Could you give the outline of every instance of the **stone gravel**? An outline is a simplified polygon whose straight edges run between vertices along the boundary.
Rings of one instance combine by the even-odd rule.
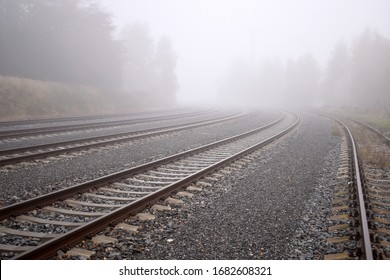
[[[279,113],[274,111],[263,111],[261,112],[254,112],[247,116],[226,122],[164,135],[130,142],[120,145],[105,147],[63,158],[36,163],[28,163],[14,170],[0,169],[0,207],[13,203],[31,198],[35,196],[83,182],[160,158],[219,140],[226,137],[235,135],[266,124],[279,117]]]
[[[144,229],[141,234],[131,238],[131,253],[125,252],[117,258],[144,259],[321,259],[324,251],[332,188],[337,169],[340,140],[337,136],[332,134],[332,122],[325,118],[306,113],[301,113],[302,121],[298,129],[287,137],[264,149],[258,157],[244,169],[236,171],[190,199],[184,199],[186,203],[167,212],[157,212],[156,220],[143,224]],[[121,243],[121,247],[127,243]]]
[[[62,132],[52,133],[44,133],[36,135],[13,138],[8,138],[0,141],[0,151],[25,147],[55,143],[67,141],[80,140],[96,137],[125,133],[134,132],[141,130],[159,128],[159,127],[183,124],[191,122],[203,120],[207,121],[208,120],[224,116],[233,114],[233,111],[221,111],[211,112],[205,115],[197,116],[184,116],[180,118],[168,119],[163,119],[163,114],[160,120],[149,122],[143,122],[117,125],[113,125],[100,127],[79,129]]]
[[[57,126],[74,125],[81,124],[96,123],[110,121],[114,121],[129,120],[137,118],[166,116],[168,115],[202,111],[195,108],[179,108],[181,109],[166,110],[159,110],[143,111],[124,114],[112,115],[98,115],[86,117],[57,118],[27,121],[7,122],[0,122],[0,132],[5,131],[23,129],[27,129],[47,127]]]
[[[193,192],[193,198],[181,197],[185,204],[176,206],[171,205],[172,211],[144,210],[157,216],[155,220],[142,222],[130,217],[128,223],[140,226],[141,230],[137,233],[130,233],[124,230],[113,230],[107,229],[100,233],[117,237],[118,243],[95,244],[90,240],[83,241],[79,246],[92,249],[96,252],[92,259],[321,259],[324,253],[329,252],[329,246],[326,242],[332,194],[339,160],[340,140],[333,132],[332,127],[333,123],[326,118],[307,113],[301,113],[301,124],[293,132],[258,152],[256,158],[243,168],[227,168],[231,174],[225,173],[217,182],[209,181],[212,185],[203,184],[203,191]],[[190,130],[194,134],[182,132],[95,151],[82,156],[36,165],[27,166],[21,169],[0,173],[1,189],[4,203],[62,187],[161,157],[177,151],[184,150],[253,128],[255,124],[260,125],[275,119],[277,115],[268,113],[254,114],[242,121],[231,121],[229,127],[218,125]],[[65,252],[58,252],[58,258],[78,259],[79,257],[66,257]],[[22,244],[26,240],[13,240]]]

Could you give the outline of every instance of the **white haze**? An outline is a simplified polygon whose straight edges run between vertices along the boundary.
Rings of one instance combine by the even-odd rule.
[[[390,0],[302,0],[296,1],[286,0],[124,0],[100,0],[103,7],[113,15],[114,24],[118,27],[118,31],[126,24],[131,24],[137,21],[148,25],[150,33],[156,40],[165,34],[171,38],[178,57],[176,72],[179,84],[178,99],[183,103],[216,102],[219,84],[226,76],[228,70],[234,59],[239,58],[254,62],[266,57],[281,59],[283,61],[310,52],[319,61],[321,68],[325,65],[334,46],[340,40],[352,40],[367,28],[375,29],[386,37],[390,37]]]

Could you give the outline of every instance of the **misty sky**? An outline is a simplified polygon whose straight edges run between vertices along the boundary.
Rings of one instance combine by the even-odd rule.
[[[258,60],[265,57],[279,58],[283,61],[289,58],[295,58],[307,52],[311,52],[323,67],[336,43],[341,40],[349,42],[360,34],[368,27],[376,30],[385,37],[390,37],[390,0],[226,0],[100,0],[102,6],[114,16],[114,24],[120,28],[127,23],[142,22],[147,24],[151,35],[156,40],[163,35],[170,36],[178,55],[177,75],[180,86],[178,94],[180,101],[214,101],[220,81],[224,78],[233,59],[240,58]]]

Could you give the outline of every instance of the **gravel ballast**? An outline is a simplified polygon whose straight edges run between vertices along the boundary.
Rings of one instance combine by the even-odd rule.
[[[75,154],[68,158],[50,159],[46,162],[27,163],[24,167],[22,163],[15,169],[8,170],[3,168],[0,171],[0,207],[31,198],[41,194],[60,189],[141,164],[196,147],[247,131],[266,124],[278,118],[280,113],[273,111],[253,112],[247,116],[237,119],[217,124],[187,130],[155,137],[151,137],[114,146],[110,146],[92,150],[83,153]]]
[[[145,224],[141,235],[137,235],[137,253],[125,256],[125,258],[144,259],[321,259],[324,252],[331,192],[337,168],[340,139],[332,134],[332,122],[325,118],[310,114],[301,113],[302,122],[292,134],[262,151],[260,155],[244,169],[235,172],[209,187],[204,189],[201,193],[186,201],[184,205],[167,212],[158,212],[156,220]]]
[[[187,195],[175,195],[174,199],[180,199],[184,203],[176,205],[165,201],[158,202],[163,205],[171,204],[168,211],[160,211],[155,208],[145,209],[141,212],[154,214],[152,221],[144,221],[132,215],[122,222],[139,228],[137,232],[130,232],[113,225],[100,232],[99,236],[115,238],[115,242],[97,243],[92,239],[85,240],[76,246],[93,252],[91,259],[321,259],[329,250],[329,246],[326,242],[332,196],[339,161],[340,139],[334,129],[334,123],[327,118],[307,113],[301,113],[301,123],[292,132],[264,148],[193,184],[187,190]],[[133,147],[139,145],[132,158],[139,160],[128,164],[134,164],[160,157],[165,153],[169,154],[176,149],[189,149],[203,141],[217,140],[224,135],[246,129],[255,123],[268,122],[277,116],[269,114],[254,114],[244,124],[234,120],[228,128],[217,130],[218,125],[196,130],[198,134],[176,133],[172,135],[151,138],[146,141],[129,144]],[[123,162],[117,166],[113,163],[120,162],[120,153],[128,145],[122,145],[116,148],[104,149],[77,157],[47,163],[42,166],[34,165],[4,173],[15,175],[26,170],[51,167],[54,173],[43,177],[47,180],[55,180],[65,172],[70,172],[63,184],[54,187],[64,186],[86,178],[74,177],[86,163],[92,164],[91,159],[99,156],[103,161],[95,163],[95,174],[85,176],[91,177],[110,172],[116,168],[123,169]],[[83,257],[69,255],[61,249],[55,258],[64,259],[78,259]],[[119,153],[113,154],[119,159],[106,161],[116,149]],[[29,186],[28,182],[18,189],[24,192]],[[35,192],[45,192],[47,188],[41,188]],[[101,169],[106,163],[111,169]],[[147,159],[142,153],[150,154]],[[57,170],[62,166],[63,170]]]
[[[127,124],[112,124],[108,126],[105,125],[91,128],[88,127],[80,129],[69,130],[61,132],[41,133],[23,137],[13,137],[4,140],[0,140],[0,151],[12,149],[28,147],[36,145],[40,145],[87,139],[95,137],[99,137],[145,130],[184,124],[200,121],[211,121],[225,116],[231,116],[239,111],[234,112],[232,111],[221,111],[223,110],[203,115],[188,116],[184,116],[173,118],[164,119],[162,115],[161,119],[155,118],[155,121],[144,121],[134,122]]]

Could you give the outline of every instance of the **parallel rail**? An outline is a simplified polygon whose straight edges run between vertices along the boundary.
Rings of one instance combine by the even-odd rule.
[[[355,186],[358,215],[358,223],[360,235],[361,248],[361,258],[369,260],[378,259],[385,257],[382,253],[378,252],[380,246],[388,247],[388,241],[382,242],[377,240],[376,235],[381,234],[389,236],[390,232],[385,226],[379,229],[373,224],[390,224],[389,212],[385,207],[390,207],[389,203],[390,199],[387,194],[390,190],[390,181],[388,177],[382,178],[376,173],[373,175],[362,167],[362,163],[366,164],[364,160],[359,158],[359,151],[355,140],[352,131],[353,126],[349,126],[339,119],[346,117],[336,116],[327,114],[325,115],[337,121],[342,127],[346,134],[351,151],[351,157],[353,168],[353,186]],[[390,139],[383,134],[377,129],[361,121],[348,118],[345,121],[357,123],[375,134],[379,139],[383,139],[385,144],[390,147]],[[375,219],[374,215],[383,215],[388,217],[386,218]],[[373,198],[381,200],[379,202],[373,201]],[[381,210],[382,206],[386,209]],[[370,142],[370,146],[374,143]]]
[[[0,166],[9,165],[36,159],[40,159],[83,150],[108,145],[117,144],[123,142],[174,132],[206,125],[214,124],[245,116],[249,113],[240,113],[223,117],[219,117],[211,120],[203,121],[195,121],[184,124],[167,126],[163,127],[133,131],[129,132],[113,134],[95,137],[91,137],[74,140],[24,147],[0,151]]]
[[[361,238],[363,258],[367,260],[373,260],[373,254],[371,241],[368,223],[367,212],[365,205],[364,192],[363,187],[363,183],[361,179],[361,170],[359,164],[358,154],[354,138],[350,130],[347,125],[338,119],[334,118],[343,128],[347,136],[348,141],[350,145],[351,150],[351,154],[353,161],[353,168],[354,182],[356,187],[359,217],[359,222]]]
[[[85,115],[65,117],[42,118],[28,120],[10,121],[1,121],[0,126],[5,126],[26,125],[48,123],[53,123],[73,121],[81,121],[92,120],[112,118],[125,117],[131,117],[143,115],[146,113],[144,112],[134,112],[132,113],[105,114],[91,115]],[[166,111],[162,110],[160,111],[152,111],[149,113],[168,113],[172,111],[170,110]]]
[[[390,230],[388,226],[390,223],[390,178],[389,174],[390,158],[390,139],[374,127],[363,122],[351,119],[351,121],[356,123],[371,133],[365,134],[363,138],[360,138],[360,134],[357,134],[357,138],[358,148],[362,151],[367,148],[372,150],[369,156],[366,154],[361,157],[361,174],[364,190],[364,194],[370,232],[371,240],[373,247],[373,259],[390,259]]]
[[[143,188],[157,189],[148,194],[107,214],[106,214],[38,246],[32,250],[29,250],[16,256],[15,259],[43,259],[51,257],[61,248],[72,245],[83,239],[88,235],[98,232],[109,225],[121,220],[153,203],[192,182],[270,143],[289,132],[299,124],[299,118],[297,115],[294,122],[282,131],[277,133],[271,137],[243,149],[241,148],[240,139],[244,139],[254,137],[257,133],[266,129],[280,122],[284,119],[284,114],[279,119],[267,125],[251,131],[184,152],[169,157],[93,180],[67,189],[48,194],[38,198],[23,202],[0,209],[0,218],[3,219],[20,214],[26,211],[47,205],[59,199],[63,200],[92,189],[96,189],[123,180],[141,181],[135,176],[148,172],[152,172],[158,168],[169,170],[169,166],[176,164],[181,164],[180,173],[186,173],[179,175],[175,175],[176,179],[167,183],[150,181],[146,180],[143,184],[149,183],[164,185],[160,187],[130,186],[127,187],[144,189]],[[160,181],[167,179],[167,177],[159,177]],[[189,169],[193,173],[187,173]]]
[[[364,122],[357,120],[352,120],[366,127],[377,134],[380,137],[384,139],[388,146],[389,145],[390,147],[390,138],[386,136],[376,128]]]
[[[191,117],[196,116],[203,115],[211,111],[200,111],[198,112],[184,113],[176,114],[147,117],[136,118],[121,120],[104,120],[96,122],[91,122],[80,124],[59,125],[55,126],[41,127],[20,129],[10,130],[6,130],[0,131],[0,140],[10,138],[32,136],[40,134],[57,133],[79,130],[117,126],[122,126],[126,125],[143,123],[156,121],[167,120],[185,117]],[[86,120],[90,120],[87,117]]]

